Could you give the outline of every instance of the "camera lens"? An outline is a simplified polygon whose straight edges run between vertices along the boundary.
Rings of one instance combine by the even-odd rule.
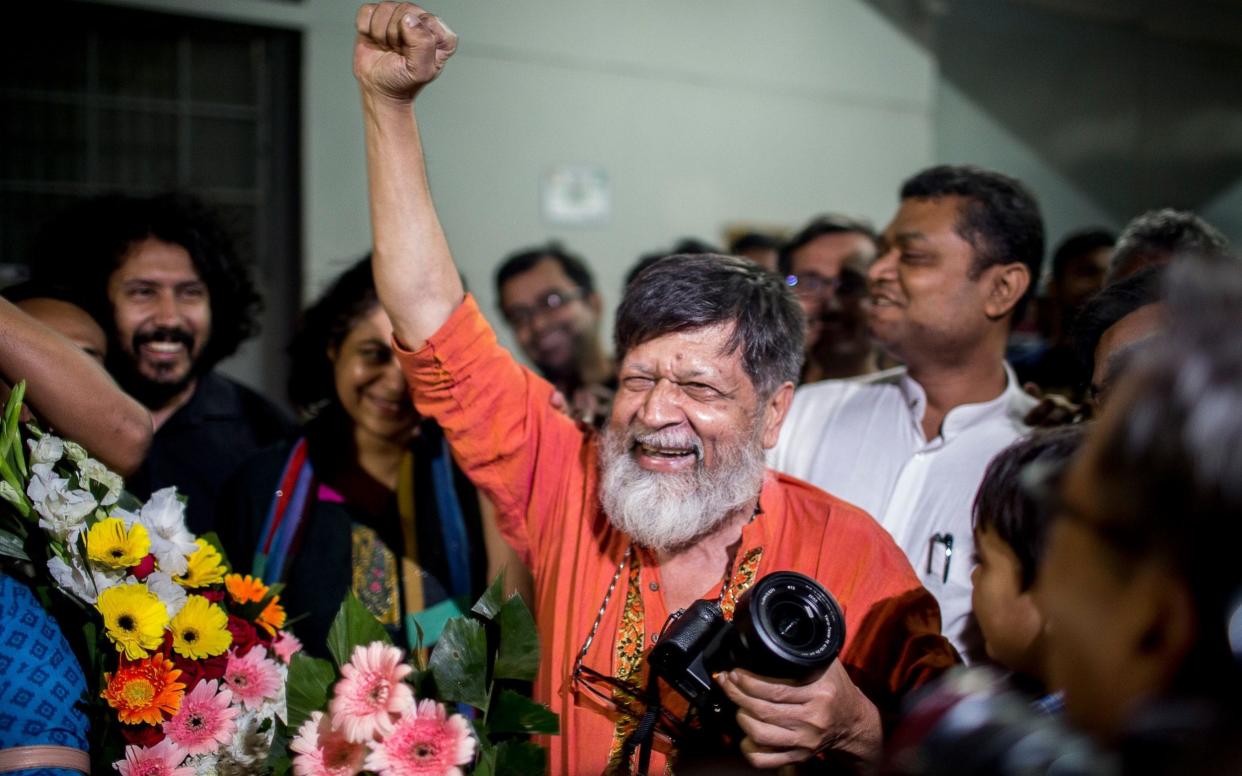
[[[845,632],[843,615],[835,599],[815,580],[794,572],[776,572],[762,578],[739,599],[733,620],[741,650],[737,657],[740,664],[766,676],[799,679],[829,664],[841,649]]]

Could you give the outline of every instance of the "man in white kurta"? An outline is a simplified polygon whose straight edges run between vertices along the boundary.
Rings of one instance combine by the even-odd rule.
[[[871,513],[893,536],[940,605],[944,632],[968,661],[981,655],[979,637],[971,616],[972,504],[985,468],[995,454],[1027,432],[1023,419],[1037,401],[1024,393],[1003,357],[1011,321],[1027,296],[1043,258],[1043,229],[1037,203],[1018,181],[974,167],[940,166],[921,172],[903,184],[900,208],[880,238],[879,255],[869,268],[868,328],[877,343],[907,366],[858,380],[825,381],[800,387],[769,463],[775,468],[805,480]]]

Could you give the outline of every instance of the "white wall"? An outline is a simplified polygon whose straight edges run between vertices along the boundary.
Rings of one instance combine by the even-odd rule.
[[[770,6],[732,0],[613,4],[572,0],[454,4],[442,13],[462,39],[459,52],[441,79],[419,98],[431,181],[453,250],[486,311],[494,310],[490,273],[508,251],[555,236],[590,260],[609,305],[615,304],[624,270],[642,253],[665,247],[686,234],[720,243],[722,225],[739,220],[796,226],[815,213],[836,208],[882,221],[892,213],[900,180],[932,159],[933,64],[930,57],[859,0],[805,0]],[[360,114],[351,68],[353,3],[342,0],[308,0],[295,6],[249,0],[141,0],[127,4],[303,30],[305,297],[312,296],[349,261],[366,250],[369,241]],[[603,226],[551,229],[541,221],[538,202],[540,174],[563,162],[601,165],[612,179],[613,217]]]

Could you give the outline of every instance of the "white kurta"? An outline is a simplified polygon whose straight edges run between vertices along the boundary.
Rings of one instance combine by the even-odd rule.
[[[940,435],[928,441],[920,427],[927,401],[923,388],[900,368],[855,380],[830,380],[803,386],[797,391],[776,448],[769,452],[770,466],[807,481],[869,512],[888,530],[906,554],[919,577],[940,604],[944,633],[968,660],[981,654],[978,633],[971,616],[972,503],[986,467],[994,455],[1029,431],[1022,419],[1037,401],[1021,389],[1012,370],[1006,364],[1007,389],[993,401],[956,407],[945,416]],[[951,537],[951,555],[947,554],[946,537]]]

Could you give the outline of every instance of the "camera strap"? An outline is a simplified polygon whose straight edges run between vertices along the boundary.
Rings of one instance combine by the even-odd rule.
[[[661,710],[657,678],[653,671],[649,676],[646,690],[647,705],[635,728],[626,739],[622,751],[621,762],[631,763],[635,752],[638,751],[638,763],[631,772],[637,776],[647,776],[648,772],[655,731]]]

